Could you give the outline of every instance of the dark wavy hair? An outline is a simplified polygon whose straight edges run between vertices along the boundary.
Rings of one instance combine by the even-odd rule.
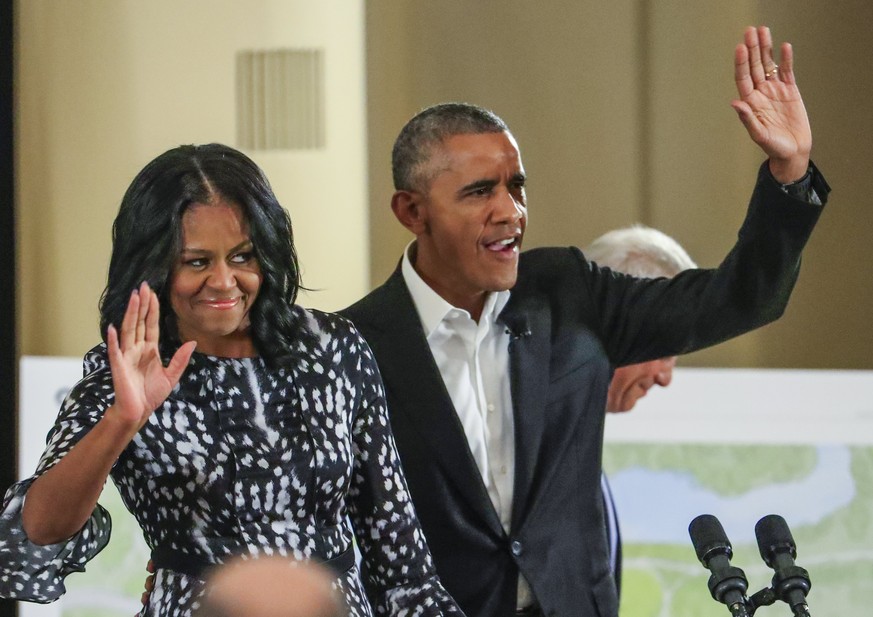
[[[196,203],[209,203],[220,198],[240,206],[247,221],[254,252],[263,276],[256,300],[250,311],[251,336],[258,353],[273,366],[290,357],[300,326],[294,304],[301,282],[290,217],[277,200],[264,173],[250,158],[235,149],[219,144],[184,145],[165,152],[146,165],[135,178],[124,195],[112,232],[113,247],[107,284],[100,301],[101,331],[105,341],[108,324],[120,326],[132,291],[146,280],[160,298],[160,332],[162,345],[180,345],[176,317],[169,300],[169,288],[174,266],[178,260],[182,243],[182,217],[188,207]]]

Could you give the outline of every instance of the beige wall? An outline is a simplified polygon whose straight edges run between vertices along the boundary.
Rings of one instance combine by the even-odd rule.
[[[19,229],[20,349],[23,354],[80,355],[98,341],[97,301],[103,288],[108,265],[111,225],[123,192],[135,173],[154,156],[181,143],[235,142],[235,53],[241,49],[321,48],[325,51],[326,149],[305,151],[248,152],[266,171],[279,198],[291,213],[306,285],[323,290],[302,296],[302,304],[330,309],[343,307],[366,291],[369,278],[366,193],[366,151],[363,2],[350,0],[311,2],[304,0],[148,0],[17,1],[17,196]]]
[[[727,104],[733,95],[731,51],[745,24],[768,21],[777,37],[795,43],[798,76],[816,135],[813,154],[837,192],[807,250],[800,281],[785,318],[761,331],[684,360],[699,365],[872,368],[873,330],[867,323],[873,300],[868,253],[873,241],[873,214],[866,198],[873,115],[866,111],[873,92],[873,75],[866,65],[873,49],[865,28],[873,16],[873,6],[865,0],[799,0],[789,6],[772,0],[743,0],[736,3],[634,0],[532,3],[527,0],[492,0],[244,1],[18,0],[18,193],[21,352],[28,354],[78,354],[97,340],[96,301],[103,286],[109,250],[109,228],[122,192],[135,172],[154,155],[181,142],[234,141],[233,56],[238,48],[323,46],[327,53],[328,148],[322,152],[251,153],[267,171],[294,220],[307,284],[325,290],[302,298],[305,304],[331,309],[344,306],[387,277],[409,237],[390,214],[390,146],[401,125],[422,106],[445,100],[468,100],[492,107],[508,121],[519,139],[530,180],[531,224],[526,245],[583,244],[607,229],[641,220],[675,236],[702,265],[715,265],[732,243],[761,157]]]
[[[873,54],[868,30],[873,8],[866,0],[785,2],[746,0],[734,3],[637,0],[532,3],[526,0],[408,0],[370,0],[367,4],[368,108],[373,285],[381,282],[393,268],[408,236],[390,214],[390,145],[403,123],[420,108],[444,100],[465,100],[493,108],[509,123],[519,140],[529,180],[530,224],[525,246],[583,244],[605,230],[638,221],[659,227],[679,240],[702,266],[716,266],[735,238],[762,154],[747,136],[728,103],[734,96],[732,51],[747,24],[768,22],[776,39],[794,42],[798,78],[811,116],[815,138],[813,154],[837,192],[806,252],[801,278],[785,317],[774,325],[682,360],[689,365],[872,368],[873,330],[868,323],[873,301],[868,251],[873,242],[873,213],[866,197],[871,153],[869,100],[873,94],[873,75],[866,66]]]

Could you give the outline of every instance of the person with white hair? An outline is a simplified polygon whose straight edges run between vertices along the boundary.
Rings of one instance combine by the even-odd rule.
[[[684,270],[698,267],[681,245],[671,237],[656,229],[638,223],[629,227],[608,231],[596,239],[583,251],[588,259],[616,271],[642,278],[671,277]]]
[[[655,229],[641,225],[609,231],[596,239],[583,251],[587,259],[614,271],[640,278],[673,277],[682,271],[696,267],[695,263],[683,248],[671,237]],[[611,381],[607,397],[607,411],[616,412],[630,411],[639,399],[646,395],[649,389],[655,385],[666,387],[672,379],[672,369],[675,364],[676,357],[672,356],[617,368]]]

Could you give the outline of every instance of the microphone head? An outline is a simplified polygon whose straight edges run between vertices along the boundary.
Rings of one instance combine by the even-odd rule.
[[[773,562],[777,554],[789,553],[793,560],[796,556],[796,546],[788,526],[783,517],[772,514],[761,518],[755,526],[755,532],[760,554],[762,558],[769,567],[773,567]]]
[[[715,516],[708,514],[703,514],[692,520],[689,526],[689,533],[698,558],[707,567],[708,562],[713,555],[721,553],[726,555],[728,559],[732,558],[732,547],[721,524]]]

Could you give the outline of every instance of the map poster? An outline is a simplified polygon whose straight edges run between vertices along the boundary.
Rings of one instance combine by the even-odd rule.
[[[787,521],[797,546],[796,564],[808,570],[812,585],[807,601],[814,616],[868,617],[873,588],[873,395],[873,372],[688,369],[676,369],[670,389],[650,391],[633,412],[608,416],[604,463],[616,502],[623,543],[622,617],[717,617],[728,612],[711,598],[706,584],[710,573],[698,562],[688,534],[688,523],[699,514],[713,514],[720,520],[735,551],[731,564],[745,570],[750,594],[770,585],[773,574],[760,557],[754,533],[755,523],[767,514],[779,514]],[[788,605],[761,606],[756,616],[792,614]]]

